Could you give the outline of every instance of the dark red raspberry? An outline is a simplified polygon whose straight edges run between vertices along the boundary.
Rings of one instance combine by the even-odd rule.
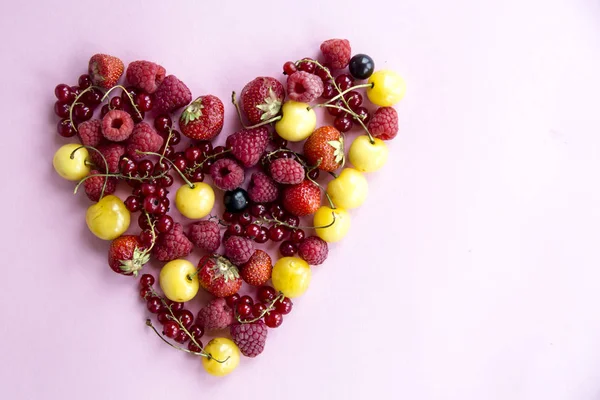
[[[283,184],[300,184],[304,179],[305,171],[302,165],[297,161],[291,158],[280,158],[275,160],[271,163],[269,171],[274,181]]]
[[[219,188],[226,191],[238,188],[243,182],[245,178],[244,169],[234,160],[226,158],[215,161],[210,168],[210,174],[213,180],[213,183]]]
[[[218,224],[213,221],[201,221],[191,225],[189,229],[188,236],[191,242],[198,247],[203,250],[210,253],[217,251],[221,244],[220,229]]]
[[[142,90],[147,93],[154,93],[165,78],[166,72],[165,68],[155,63],[148,61],[134,61],[129,64],[126,73],[126,78],[129,84]]]
[[[318,76],[302,71],[298,71],[288,77],[287,82],[287,87],[288,97],[292,100],[300,102],[310,103],[318,98],[322,95],[324,88],[323,81]]]
[[[157,114],[168,113],[184,106],[191,102],[192,98],[191,92],[185,84],[173,75],[169,75],[162,82],[154,94],[155,105],[153,109]]]
[[[254,128],[256,129],[238,131],[229,136],[226,141],[227,147],[231,149],[231,152],[234,157],[241,162],[244,167],[250,167],[256,165],[260,159],[261,156],[267,147],[269,140],[268,128],[264,127]]]
[[[144,155],[137,152],[158,152],[163,144],[164,140],[152,127],[152,126],[145,122],[142,122],[136,125],[127,143],[127,152],[130,157],[135,160],[138,161],[144,157]]]
[[[298,247],[298,253],[301,258],[305,260],[308,264],[313,265],[319,265],[323,263],[326,259],[328,255],[328,246],[326,242],[320,238],[315,236],[311,236],[302,241]]]
[[[87,178],[84,182],[84,186],[85,192],[89,199],[95,202],[99,201],[102,193],[102,188],[104,184],[105,179],[107,179],[104,194],[104,196],[114,193],[116,189],[116,179],[111,177],[93,176],[95,177]],[[100,172],[96,170],[92,170],[89,175],[96,175],[100,173]]]
[[[233,310],[226,304],[226,300],[223,298],[216,298],[211,301],[199,311],[197,318],[196,323],[207,331],[211,331],[223,329],[231,325],[234,321],[234,317]]]
[[[350,61],[351,55],[351,49],[349,41],[345,39],[330,39],[321,44],[320,48],[325,60],[325,63],[334,69],[342,69],[347,67]]]
[[[255,203],[269,203],[278,199],[279,195],[279,189],[276,183],[267,175],[261,172],[257,172],[252,175],[248,190],[248,194],[251,200]]]
[[[169,232],[160,234],[154,247],[151,253],[160,261],[170,261],[179,258],[188,256],[192,252],[193,245],[184,234],[181,224],[175,223],[173,227]]]
[[[398,130],[398,115],[396,110],[391,107],[380,107],[374,113],[368,125],[368,129],[373,136],[382,140],[390,140],[396,137]]]
[[[132,133],[134,126],[133,120],[130,114],[122,110],[111,110],[106,114],[102,120],[102,133],[105,138],[111,141],[116,142],[125,141]]]
[[[250,258],[254,252],[254,246],[252,240],[244,237],[238,236],[230,236],[224,243],[225,255],[233,264],[240,265],[246,263]]]
[[[82,144],[86,146],[96,147],[100,144],[103,139],[102,130],[102,121],[99,119],[95,119],[82,122],[78,127],[78,133]]]
[[[117,173],[119,170],[119,162],[121,158],[125,153],[125,149],[124,145],[117,143],[105,143],[107,144],[102,144],[97,147],[98,152],[90,149],[91,160],[96,166],[96,168],[104,173],[106,172],[106,166],[103,159],[99,154],[98,151],[103,155],[108,165],[108,173]]]
[[[247,357],[255,357],[263,352],[267,336],[268,328],[261,319],[255,323],[235,324],[230,327],[230,332],[232,339],[239,348],[242,354]]]

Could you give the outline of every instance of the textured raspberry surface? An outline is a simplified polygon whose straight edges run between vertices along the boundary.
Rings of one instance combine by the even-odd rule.
[[[224,243],[225,255],[233,264],[240,265],[247,262],[250,259],[254,252],[254,246],[252,240],[244,237],[238,236],[230,236]]]
[[[256,165],[260,159],[261,156],[267,147],[269,140],[268,128],[264,127],[260,127],[249,130],[244,130],[234,133],[227,138],[227,147],[231,149],[232,155],[241,162],[244,167],[250,167]]]
[[[108,172],[113,173],[118,172],[119,168],[119,163],[120,159],[125,153],[125,146],[121,144],[117,143],[107,143],[101,145],[97,147],[98,151],[103,155],[106,160],[108,167]],[[107,172],[106,171],[106,166],[102,158],[97,151],[91,150],[90,149],[90,153],[92,161],[96,166],[97,169],[103,173]]]
[[[199,311],[196,322],[207,331],[212,331],[226,328],[234,322],[234,316],[233,311],[226,303],[225,298],[216,298],[211,301]]]
[[[271,163],[269,172],[274,181],[283,184],[298,184],[303,181],[305,173],[303,166],[296,160],[289,158],[280,158],[275,160]]]
[[[252,175],[248,190],[248,194],[251,200],[256,203],[269,203],[275,201],[279,196],[279,189],[276,183],[267,175],[261,172],[257,172]]]
[[[220,246],[220,229],[218,224],[213,221],[201,221],[191,225],[188,233],[188,237],[193,244],[205,251],[211,253],[216,252]]]
[[[255,357],[260,354],[261,354],[264,349],[268,332],[268,328],[263,321],[258,321],[254,323],[242,324],[235,324],[230,327],[230,333],[233,340],[239,348],[242,354],[247,357]]]
[[[152,251],[153,255],[160,261],[170,261],[179,258],[188,256],[192,252],[193,245],[183,233],[183,228],[180,223],[175,223],[171,231],[159,235],[156,243]]]
[[[157,114],[170,112],[182,107],[191,102],[192,96],[190,89],[181,81],[173,75],[169,75],[162,82],[154,94],[155,105],[153,109]]]
[[[348,66],[351,56],[351,47],[349,41],[345,39],[330,39],[321,44],[320,48],[325,60],[325,63],[335,69],[342,69]]]
[[[84,186],[85,192],[89,199],[95,202],[99,201],[102,192],[102,188],[104,184],[105,179],[107,179],[106,183],[106,187],[104,192],[104,196],[114,193],[116,189],[116,184],[117,182],[115,178],[110,178],[99,176],[95,176],[84,180]],[[100,172],[96,170],[92,170],[89,175],[96,175],[100,173]]]
[[[102,130],[102,121],[99,119],[93,119],[81,123],[78,127],[78,133],[82,144],[86,146],[96,147],[100,144],[103,139]]]
[[[155,63],[148,61],[134,61],[129,64],[126,73],[126,78],[129,84],[142,90],[148,93],[154,93],[165,78],[166,72],[165,68]]]
[[[297,71],[288,77],[287,82],[287,87],[288,97],[292,100],[300,102],[310,103],[320,97],[324,89],[323,81],[317,76],[304,71]]]
[[[240,274],[243,280],[250,285],[259,286],[264,285],[271,277],[273,265],[271,257],[264,250],[257,249],[252,255],[249,260],[240,267]]]
[[[145,122],[142,122],[136,125],[127,143],[127,154],[133,159],[137,161],[145,156],[141,154],[137,151],[146,152],[158,152],[160,149],[164,141],[163,137],[158,134],[153,128],[152,126]]]
[[[106,114],[102,120],[102,133],[105,138],[111,141],[116,142],[125,141],[132,133],[134,126],[134,122],[129,113],[121,110],[111,110]]]
[[[382,140],[390,140],[396,137],[399,128],[398,125],[398,115],[396,110],[391,107],[380,107],[374,113],[368,125],[368,128],[372,135]]]
[[[214,185],[223,190],[232,190],[238,188],[243,182],[245,178],[244,169],[234,160],[226,158],[217,160],[210,168],[210,174],[213,180]]]
[[[301,258],[305,260],[308,264],[313,265],[319,265],[323,263],[326,259],[328,255],[328,246],[326,242],[320,238],[315,236],[311,236],[302,241],[298,247],[298,253]]]

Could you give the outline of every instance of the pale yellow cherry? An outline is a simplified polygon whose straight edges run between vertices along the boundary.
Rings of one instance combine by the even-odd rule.
[[[218,337],[211,340],[204,348],[204,352],[210,356],[208,357],[203,357],[202,362],[204,369],[211,375],[221,377],[229,374],[239,365],[240,359],[240,351],[237,345],[231,340],[227,338]]]
[[[372,86],[366,90],[367,97],[374,104],[383,107],[388,107],[392,106],[401,100],[404,96],[406,89],[406,84],[403,78],[395,72],[390,70],[380,70],[372,74],[368,81]]]
[[[92,233],[101,239],[106,240],[113,240],[122,235],[128,228],[130,224],[130,213],[125,206],[122,200],[113,195],[108,195],[99,200],[96,204],[91,205],[86,212],[86,222],[88,227]]]
[[[335,206],[345,209],[352,209],[361,206],[367,198],[368,190],[368,184],[367,180],[363,174],[354,168],[344,168],[339,176],[328,183],[326,192],[328,193]]]
[[[388,148],[384,141],[374,137],[372,144],[368,136],[363,135],[356,138],[351,145],[348,154],[348,159],[357,170],[363,172],[373,172],[379,170],[386,162],[388,158]]]
[[[313,224],[317,235],[326,242],[337,242],[343,239],[347,234],[350,228],[350,215],[346,210],[339,208],[333,209],[327,206],[322,206],[317,211],[314,216]]]
[[[85,163],[89,156],[88,150],[80,145],[76,144],[65,144],[57,150],[53,158],[53,164],[54,168],[59,175],[65,179],[72,181],[78,181],[82,179],[90,173],[90,167]]]
[[[272,279],[273,287],[278,291],[282,292],[286,297],[293,298],[301,296],[307,290],[311,280],[311,270],[309,264],[303,259],[296,257],[284,257],[279,259],[273,267],[271,279]]]
[[[280,120],[276,122],[275,129],[279,136],[284,139],[292,142],[296,142],[304,140],[310,136],[316,127],[316,112],[306,103],[289,100],[282,105],[282,116]]]
[[[164,294],[169,300],[177,302],[187,302],[194,298],[198,292],[199,288],[199,283],[195,265],[184,259],[176,259],[165,264],[162,268],[159,277],[159,284]]]
[[[210,214],[213,208],[215,201],[215,196],[214,191],[211,186],[203,182],[194,182],[192,187],[186,184],[183,185],[177,190],[175,200],[175,205],[182,215],[190,219],[200,219]]]

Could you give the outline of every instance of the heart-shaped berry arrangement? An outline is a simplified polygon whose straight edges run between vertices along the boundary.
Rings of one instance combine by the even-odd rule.
[[[149,61],[134,61],[126,68],[119,58],[98,53],[89,60],[89,72],[79,77],[78,86],[57,85],[55,112],[61,118],[57,132],[64,137],[77,137],[81,143],[67,144],[58,149],[53,158],[54,168],[62,178],[77,182],[75,193],[82,186],[93,205],[87,209],[86,222],[91,232],[101,239],[111,241],[107,263],[117,273],[137,277],[151,258],[164,263],[158,277],[160,291],[155,288],[155,276],[145,272],[140,279],[140,295],[163,328],[160,333],[148,318],[147,323],[168,345],[200,357],[207,372],[222,377],[237,367],[241,354],[252,358],[262,353],[269,329],[279,327],[292,309],[292,300],[306,292],[311,278],[311,266],[323,264],[328,255],[328,243],[340,241],[350,229],[350,216],[346,210],[361,206],[367,195],[368,183],[363,173],[377,171],[387,161],[388,149],[384,141],[393,139],[398,133],[398,114],[392,106],[404,97],[405,85],[401,77],[389,70],[374,71],[374,61],[365,54],[352,55],[348,40],[332,39],[321,43],[322,63],[310,58],[285,62],[286,88],[273,77],[257,77],[242,89],[239,100],[234,92],[231,98],[243,128],[227,137],[225,145],[213,146],[212,141],[222,132],[225,104],[214,95],[203,95],[192,101],[192,93],[186,85],[159,65]],[[194,298],[201,287],[215,297],[195,316],[184,304]],[[169,190],[178,176],[183,182],[174,195],[174,204],[183,218],[177,223],[170,214]],[[358,127],[362,133],[354,139],[346,155],[354,168],[344,168],[346,157],[343,133]],[[210,215],[216,202],[213,187],[223,191],[224,213],[219,217]],[[334,117],[333,124],[317,128],[316,112],[321,107]],[[204,346],[201,340],[205,332],[214,333],[228,328],[231,338],[215,337]],[[131,194],[123,201],[113,194],[121,180],[130,186]],[[131,213],[138,213],[139,234],[125,234],[130,226]],[[202,254],[197,266],[186,259],[196,246]],[[362,90],[377,108],[372,115],[363,105]],[[274,262],[268,251],[267,242],[280,243]],[[124,71],[127,87],[118,85]],[[247,295],[238,294],[245,281]],[[147,113],[153,117],[153,124],[144,121]],[[93,112],[103,103],[97,119]],[[205,176],[211,176],[212,186],[205,182]],[[190,140],[182,147],[182,135]],[[246,190],[241,187],[250,175]]]

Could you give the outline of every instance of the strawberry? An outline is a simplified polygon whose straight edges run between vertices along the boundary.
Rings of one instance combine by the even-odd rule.
[[[314,166],[318,165],[319,169],[325,171],[332,172],[344,165],[344,144],[343,137],[337,129],[331,126],[323,126],[314,131],[304,144],[304,155],[309,165]]]
[[[271,77],[259,77],[246,84],[241,93],[241,100],[242,110],[249,122],[253,125],[270,119],[279,114],[285,94],[283,86],[279,81]]]
[[[221,132],[223,126],[224,114],[224,106],[220,99],[212,95],[206,95],[199,97],[186,107],[182,113],[180,119],[180,127],[181,131],[186,137],[197,140],[211,140]]]
[[[259,249],[257,249],[247,262],[240,267],[240,273],[244,281],[250,285],[259,286],[263,285],[270,279],[273,266],[271,258],[267,253]]]
[[[201,286],[210,293],[217,297],[226,297],[235,294],[240,288],[242,284],[238,269],[224,256],[216,255],[205,255],[199,262],[198,267],[200,271],[198,275],[199,281]]]
[[[108,258],[109,265],[112,270],[120,274],[137,276],[138,272],[142,269],[143,265],[148,262],[150,257],[147,251],[143,249],[143,247],[138,237],[133,235],[124,235],[112,241],[109,249]]]
[[[321,193],[320,188],[309,180],[304,180],[302,183],[286,187],[283,193],[283,207],[292,214],[298,216],[304,216],[312,214],[317,211],[321,203]]]
[[[89,74],[94,85],[109,89],[116,85],[124,70],[124,64],[119,58],[104,54],[94,54],[89,61]]]

